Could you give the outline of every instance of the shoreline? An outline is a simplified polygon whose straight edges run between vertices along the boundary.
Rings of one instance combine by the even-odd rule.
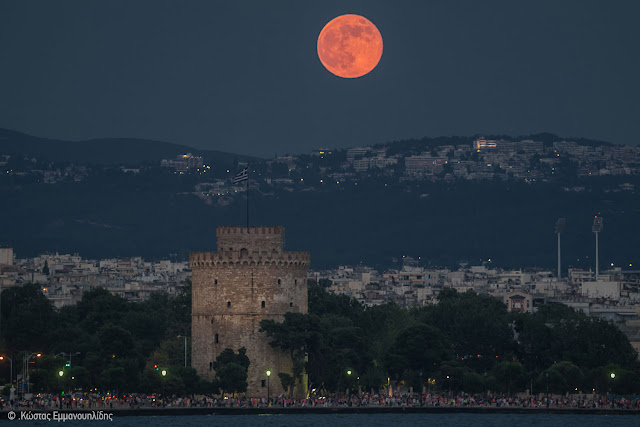
[[[22,412],[37,413],[82,414],[98,413],[111,414],[117,418],[131,416],[182,416],[205,415],[270,415],[313,414],[317,415],[358,414],[431,414],[454,413],[483,414],[540,414],[575,415],[579,414],[588,415],[640,415],[640,410],[616,408],[534,408],[512,407],[481,407],[476,407],[296,407],[288,408],[280,407],[262,408],[194,407],[115,409],[104,408],[86,409],[62,409],[40,410],[24,409],[12,411],[18,415]],[[11,411],[1,411],[0,419],[8,419],[8,415]]]

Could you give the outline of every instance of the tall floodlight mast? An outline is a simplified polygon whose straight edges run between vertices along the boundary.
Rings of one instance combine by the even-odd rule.
[[[557,252],[558,259],[557,264],[558,262],[557,269],[557,278],[560,279],[561,277],[561,234],[564,230],[565,226],[565,218],[559,218],[556,223],[555,227],[555,231],[557,235],[557,243],[558,247]]]
[[[598,280],[599,270],[599,252],[598,235],[603,229],[603,218],[597,215],[596,215],[594,219],[592,227],[592,231],[595,235],[596,248],[596,260],[595,273],[596,281]]]

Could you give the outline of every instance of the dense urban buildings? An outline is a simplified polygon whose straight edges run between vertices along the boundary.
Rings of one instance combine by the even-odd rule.
[[[438,294],[444,287],[490,295],[505,303],[509,311],[535,312],[541,304],[559,302],[590,315],[613,321],[628,337],[636,350],[640,352],[640,272],[631,266],[601,270],[597,278],[594,271],[569,268],[567,277],[558,278],[555,272],[538,268],[505,269],[492,267],[490,260],[478,266],[462,266],[457,270],[421,267],[415,259],[404,256],[402,268],[381,271],[365,266],[340,266],[335,269],[306,271],[308,264],[307,254],[283,252],[281,236],[275,232],[273,241],[233,240],[234,234],[219,234],[232,228],[219,228],[218,252],[192,254],[191,263],[166,260],[150,262],[137,257],[122,259],[88,260],[76,255],[49,254],[27,259],[13,258],[12,248],[0,249],[3,262],[0,266],[0,285],[2,289],[31,282],[40,284],[45,296],[58,308],[80,301],[84,292],[99,286],[130,301],[144,301],[154,292],[178,293],[185,280],[194,276],[194,317],[207,324],[206,332],[214,343],[216,334],[210,322],[219,316],[216,326],[220,350],[230,345],[219,337],[232,337],[232,326],[225,323],[232,312],[248,318],[237,324],[253,330],[262,318],[277,317],[288,311],[306,312],[305,279],[316,281],[330,292],[346,295],[365,305],[377,305],[391,302],[406,307],[436,304]],[[229,293],[221,293],[218,300],[207,300],[202,293],[196,298],[196,292],[205,292],[212,283],[220,289],[227,289]],[[199,353],[207,359],[201,363],[208,372],[211,355],[204,351]],[[219,260],[207,267],[198,267],[192,272],[194,263],[212,263],[213,257]],[[239,337],[230,341],[237,349],[246,344]],[[253,297],[237,299],[247,290],[251,292],[253,282]],[[205,305],[222,305],[221,312]],[[239,231],[235,238],[247,236]],[[276,265],[267,266],[265,258],[271,263]],[[281,228],[265,228],[272,231]]]

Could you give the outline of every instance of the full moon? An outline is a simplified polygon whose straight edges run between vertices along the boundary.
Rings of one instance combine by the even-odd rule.
[[[358,78],[371,72],[378,64],[382,55],[383,45],[381,34],[374,24],[362,16],[351,14],[346,14],[335,18],[325,25],[318,38],[317,47],[319,59],[327,70],[340,77],[347,78]]]

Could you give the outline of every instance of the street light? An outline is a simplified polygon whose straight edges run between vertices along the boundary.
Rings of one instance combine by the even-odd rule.
[[[611,380],[613,380],[610,383],[609,392],[612,393],[613,383],[614,378],[615,380],[616,375],[613,371],[610,375]],[[614,399],[612,399],[611,404],[611,408],[615,407],[614,406]]]
[[[38,357],[38,358],[42,356],[42,353],[33,353],[28,356],[25,355],[23,358],[23,373],[25,373],[25,377],[22,381],[26,380],[27,387],[27,393],[29,393],[29,383],[28,364],[30,359],[34,356]]]
[[[451,383],[450,376],[448,375],[445,377],[448,379],[449,385],[449,394],[451,397]]]
[[[603,228],[603,218],[596,215],[594,219],[592,227],[592,231],[595,235],[596,249],[596,261],[595,259],[596,265],[595,269],[596,271],[596,282],[598,281],[599,267],[598,236],[599,232],[602,232]]]
[[[267,379],[267,386],[268,390],[267,397],[268,404],[270,407],[270,381],[271,371],[269,370],[266,371]]]
[[[162,400],[163,408],[166,406],[165,397],[164,387],[165,383],[164,377],[166,377],[167,373],[166,369],[161,371],[162,379]]]
[[[557,236],[558,254],[557,252],[558,259],[557,261],[558,265],[557,278],[560,279],[561,277],[561,233],[563,233],[565,226],[565,218],[559,218],[556,223],[555,230]]]
[[[59,401],[59,408],[62,409],[62,394],[64,393],[64,389],[61,393]],[[59,376],[62,380],[63,374],[64,376],[64,371],[62,370],[61,369],[58,373]],[[61,387],[64,388],[64,387],[65,386]]]

